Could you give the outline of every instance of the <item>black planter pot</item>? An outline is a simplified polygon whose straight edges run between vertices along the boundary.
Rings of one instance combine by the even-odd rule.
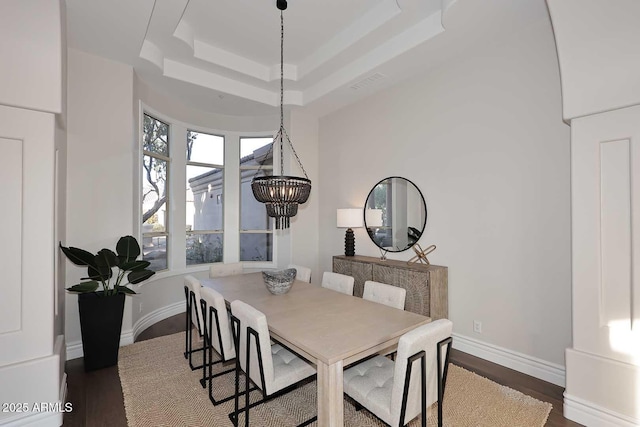
[[[90,371],[116,365],[118,360],[118,355],[125,299],[125,294],[105,297],[101,292],[79,294],[78,301],[84,359],[84,365],[85,371]]]

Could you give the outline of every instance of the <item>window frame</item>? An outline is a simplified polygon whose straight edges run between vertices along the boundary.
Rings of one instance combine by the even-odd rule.
[[[168,204],[167,209],[171,214],[167,227],[168,236],[167,249],[167,269],[158,271],[151,280],[146,283],[177,275],[206,271],[216,263],[186,265],[186,190],[183,186],[186,182],[186,154],[187,130],[225,137],[224,156],[224,189],[223,234],[224,238],[223,249],[223,263],[242,262],[246,271],[257,271],[275,268],[278,264],[278,258],[286,255],[287,244],[280,249],[281,233],[272,233],[272,261],[240,261],[240,235],[239,231],[240,215],[240,138],[267,137],[276,133],[271,129],[256,131],[247,131],[225,130],[183,122],[160,112],[139,99],[138,117],[137,148],[135,162],[137,171],[134,195],[134,233],[138,238],[142,238],[142,230],[141,187],[143,183],[142,170],[142,138],[144,113],[170,125],[171,159],[168,173],[171,177],[171,183],[167,193]],[[274,170],[279,167],[278,152],[274,146]],[[285,253],[280,254],[283,249]]]
[[[186,158],[186,149],[185,152],[185,175],[187,167],[190,166],[203,167],[222,170],[222,193],[220,194],[224,195],[225,183],[226,180],[225,157],[227,143],[227,139],[225,135],[221,134],[196,130],[192,126],[188,126],[185,135],[185,145],[190,131],[191,132],[201,134],[205,134],[222,138],[223,142],[223,164],[208,163],[193,161]],[[221,235],[223,239],[222,254],[223,263],[225,258],[225,253],[224,236],[225,232],[224,221],[226,208],[223,196],[220,201],[221,201],[223,207],[222,214],[222,228],[217,230],[196,230],[186,231],[186,220],[185,223],[185,240],[187,240],[190,235],[209,235],[214,234]],[[185,263],[187,267],[203,265],[209,266],[216,263],[199,263],[187,264],[186,253],[185,254]],[[187,205],[186,194],[185,192],[185,210]],[[185,251],[187,250],[185,241]]]
[[[274,152],[275,146],[271,148],[272,161],[272,165],[258,165],[244,166],[240,163],[242,156],[238,155],[239,169],[239,179],[240,183],[239,190],[241,195],[243,178],[243,173],[251,174],[252,172],[254,177],[258,170],[270,170],[272,175],[275,165],[276,157]],[[271,236],[272,248],[271,258],[274,259],[275,255],[275,238],[276,234],[274,232],[275,226],[273,220],[269,220],[270,227],[267,229],[243,229],[242,224],[240,219],[239,234],[239,242],[241,239],[243,234],[270,234]],[[239,138],[239,148],[241,148],[243,139],[269,139],[273,142],[274,135],[272,134],[253,135],[249,136],[242,134]],[[239,217],[242,218],[242,202],[240,199],[239,208]],[[245,262],[256,262],[254,261],[242,261]],[[238,250],[242,250],[240,246]]]
[[[140,202],[137,204],[140,216],[139,223],[140,228],[141,242],[146,238],[165,237],[166,268],[156,271],[166,271],[170,269],[170,263],[171,251],[170,253],[171,234],[170,230],[171,226],[171,213],[169,208],[171,201],[171,155],[172,127],[171,123],[159,118],[154,114],[143,111],[141,118],[141,130],[138,137],[141,153],[139,167],[139,172],[141,176],[139,191]],[[148,232],[144,232],[143,212],[143,199],[142,195],[145,179],[142,175],[142,170],[144,166],[144,157],[146,156],[166,162],[165,197],[165,218],[164,231]],[[167,156],[150,151],[144,150],[144,146],[143,142],[144,136],[144,116],[147,116],[154,120],[158,121],[167,126],[168,130],[167,137]]]

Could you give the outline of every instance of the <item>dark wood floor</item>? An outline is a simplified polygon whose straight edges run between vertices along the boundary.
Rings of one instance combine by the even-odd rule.
[[[63,426],[70,427],[116,427],[127,426],[121,387],[117,367],[113,367],[86,373],[84,371],[82,359],[76,359],[66,362],[67,382],[68,386],[67,401],[73,405],[73,411],[65,414]],[[562,398],[563,388],[453,349],[451,361],[455,364],[499,383],[520,391],[537,399],[551,403],[554,407],[545,426],[549,427],[572,427],[581,425],[564,418],[562,414]],[[139,336],[137,342],[182,331],[185,323],[184,313],[169,318],[150,327]]]

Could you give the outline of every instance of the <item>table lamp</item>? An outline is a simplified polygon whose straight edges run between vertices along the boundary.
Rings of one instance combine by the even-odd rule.
[[[345,236],[345,256],[355,256],[355,236],[352,228],[363,226],[363,214],[362,209],[356,208],[346,208],[342,209],[337,209],[337,228],[347,228]]]

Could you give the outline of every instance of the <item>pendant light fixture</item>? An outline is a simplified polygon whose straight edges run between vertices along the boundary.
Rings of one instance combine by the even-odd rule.
[[[284,127],[283,98],[284,88],[283,66],[284,62],[283,57],[284,33],[283,12],[287,7],[287,0],[277,0],[276,6],[280,11],[281,22],[280,65],[280,127],[271,144],[270,151],[274,150],[273,146],[279,139],[280,149],[280,175],[264,176],[259,177],[257,175],[252,179],[251,187],[256,200],[265,204],[268,216],[275,218],[276,229],[285,229],[290,227],[290,218],[297,214],[298,205],[307,201],[311,190],[311,183]],[[284,158],[283,151],[285,137],[305,177],[284,176]]]

